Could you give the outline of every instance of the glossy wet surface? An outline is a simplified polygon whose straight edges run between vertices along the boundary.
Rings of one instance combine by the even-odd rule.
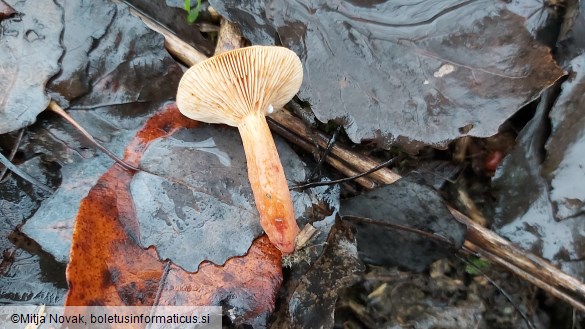
[[[496,133],[498,128],[506,119],[561,76],[562,72],[554,62],[547,48],[536,43],[525,27],[523,15],[530,15],[533,11],[517,9],[514,14],[502,3],[490,1],[422,1],[407,4],[391,1],[380,2],[322,1],[250,1],[210,1],[215,8],[242,27],[242,33],[255,44],[281,44],[294,50],[303,60],[305,77],[299,97],[308,102],[319,121],[338,120],[354,143],[375,138],[383,148],[400,138],[399,142],[416,141],[442,147],[450,141],[465,134],[485,137]]]

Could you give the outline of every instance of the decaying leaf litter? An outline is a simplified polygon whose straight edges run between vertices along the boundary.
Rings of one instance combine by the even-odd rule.
[[[87,47],[88,51],[94,54],[89,56],[81,54],[81,59],[77,63],[81,62],[80,67],[93,68],[106,68],[106,73],[93,72],[91,69],[88,69],[90,73],[87,77],[78,77],[76,79],[72,79],[76,83],[72,84],[71,88],[63,88],[60,91],[57,91],[60,95],[55,94],[51,96],[61,100],[63,102],[68,101],[71,109],[69,112],[79,120],[78,117],[85,118],[85,121],[81,121],[84,126],[101,141],[105,144],[110,143],[109,148],[113,148],[116,153],[121,154],[123,149],[134,134],[134,132],[124,135],[130,125],[136,132],[142,124],[147,119],[156,111],[159,102],[168,98],[173,98],[173,91],[169,89],[175,88],[167,82],[174,80],[168,76],[160,80],[165,82],[161,86],[169,88],[164,88],[166,91],[159,94],[158,92],[162,87],[157,87],[156,83],[149,86],[152,87],[151,91],[143,93],[141,83],[132,81],[133,77],[139,81],[142,79],[153,80],[149,78],[154,72],[147,70],[143,73],[129,74],[124,71],[124,64],[119,65],[119,61],[116,60],[123,59],[122,63],[129,63],[125,65],[132,65],[131,67],[136,65],[145,64],[146,67],[149,63],[157,63],[157,61],[150,62],[139,57],[141,59],[131,60],[127,56],[137,55],[134,52],[136,49],[141,49],[142,51],[148,53],[147,49],[150,49],[154,53],[165,58],[168,58],[169,64],[164,67],[172,69],[169,70],[172,72],[174,79],[178,79],[180,72],[176,64],[172,64],[169,56],[164,54],[162,50],[162,40],[154,36],[157,34],[151,34],[151,37],[148,38],[134,38],[139,40],[149,39],[148,40],[157,39],[155,46],[145,46],[140,44],[133,44],[127,47],[120,47],[123,50],[127,49],[130,55],[127,55],[122,52],[111,52],[113,60],[105,60],[102,57],[105,54],[110,54],[109,49],[106,42],[102,43],[101,41],[109,38],[103,38],[92,35],[93,40],[98,40],[98,45],[103,45],[103,48],[95,47],[95,41],[93,42],[91,47]],[[358,54],[368,53],[363,47],[370,47],[373,55],[379,56],[377,52],[387,43],[391,44],[396,41],[395,39],[387,40],[383,38],[379,38],[381,31],[384,31],[383,28],[385,23],[386,25],[393,25],[387,22],[383,22],[384,24],[375,24],[380,22],[376,21],[380,16],[373,15],[367,17],[373,18],[366,22],[369,24],[364,25],[362,23],[354,24],[355,22],[363,22],[363,20],[356,20],[354,23],[351,19],[360,17],[360,16],[350,17],[347,21],[338,20],[338,22],[347,23],[342,25],[346,29],[340,29],[333,31],[325,24],[328,22],[327,18],[329,15],[333,15],[333,17],[339,17],[334,15],[343,14],[347,16],[348,11],[347,8],[337,8],[337,11],[326,8],[320,12],[316,12],[319,18],[311,17],[310,14],[303,12],[304,9],[298,9],[296,3],[275,3],[268,11],[264,10],[262,2],[246,2],[242,8],[255,8],[256,10],[249,10],[247,14],[260,15],[252,20],[245,16],[235,18],[231,17],[234,22],[242,24],[243,34],[254,43],[274,43],[274,37],[277,30],[280,37],[279,43],[281,42],[301,54],[304,52],[300,51],[296,42],[301,40],[301,44],[306,46],[305,51],[309,51],[304,55],[307,57],[301,56],[306,59],[309,63],[319,63],[318,57],[310,57],[309,53],[319,47],[312,47],[320,42],[307,43],[308,37],[310,40],[327,40],[329,42],[337,42],[340,38],[342,43],[350,39],[350,44],[357,45],[357,48],[349,48],[349,49],[362,49]],[[36,159],[36,162],[31,162],[29,165],[32,165],[34,168],[30,168],[32,174],[36,172],[40,173],[34,177],[38,177],[43,183],[55,187],[59,186],[59,180],[63,181],[55,194],[56,196],[60,191],[62,194],[65,190],[69,190],[70,193],[77,195],[77,206],[74,201],[72,206],[72,216],[75,216],[76,210],[79,204],[79,201],[84,196],[97,179],[111,165],[111,161],[103,156],[102,161],[106,164],[97,168],[88,164],[86,170],[97,170],[93,182],[84,183],[82,177],[87,181],[89,176],[83,176],[83,172],[74,166],[89,161],[84,159],[93,159],[102,157],[102,155],[96,154],[92,147],[81,138],[70,127],[49,115],[41,115],[41,121],[27,129],[27,134],[23,137],[25,139],[20,144],[21,153],[17,158]],[[525,67],[531,73],[540,77],[549,77],[541,80],[542,84],[528,92],[518,92],[516,96],[519,95],[525,97],[524,100],[511,99],[503,97],[499,101],[512,101],[508,104],[516,104],[509,114],[491,117],[489,119],[501,120],[495,124],[495,127],[489,128],[483,126],[480,123],[483,119],[471,120],[473,122],[465,122],[465,125],[457,128],[465,128],[458,132],[458,134],[470,133],[470,135],[475,135],[477,131],[473,132],[474,128],[480,131],[485,128],[495,130],[508,116],[515,112],[524,104],[537,97],[547,87],[559,78],[562,73],[554,64],[551,58],[546,56],[547,49],[538,45],[533,38],[526,36],[526,33],[522,32],[525,30],[522,24],[524,21],[519,19],[522,14],[533,18],[532,12],[523,13],[523,11],[513,7],[514,2],[507,8],[496,6],[493,11],[501,13],[506,20],[506,24],[516,23],[513,28],[519,29],[521,36],[526,39],[526,42],[532,42],[537,50],[534,53],[528,52],[529,54],[522,54],[522,46],[518,55],[518,50],[516,49],[512,53],[516,55],[510,56],[511,60],[515,60],[531,58],[530,56],[535,56],[540,51],[543,56],[538,56],[539,60],[548,61],[545,66],[541,65],[541,72],[533,72],[534,70]],[[24,188],[19,188],[18,191],[25,191],[29,196],[20,202],[20,198],[14,198],[16,202],[8,200],[10,203],[7,203],[3,197],[3,212],[7,209],[5,213],[10,214],[8,211],[12,210],[12,221],[11,227],[6,230],[12,230],[27,218],[20,216],[20,209],[23,209],[29,213],[35,212],[35,209],[40,206],[42,209],[44,205],[55,199],[54,196],[48,196],[43,194],[41,191],[35,191],[36,188],[29,184],[20,182],[19,179],[11,175],[10,180],[12,185],[20,184]],[[441,39],[443,35],[433,36],[432,40],[418,40],[413,43],[410,43],[405,47],[405,44],[398,43],[397,45],[400,49],[406,49],[411,51],[414,49],[416,54],[417,51],[422,51],[417,54],[429,55],[426,52],[430,52],[432,55],[438,51],[436,48],[438,43],[441,47],[439,50],[445,51],[446,53],[440,53],[443,57],[447,57],[442,59],[456,61],[458,53],[456,53],[457,47],[455,47],[458,41],[470,40],[470,36],[465,37],[468,31],[458,31],[459,34],[455,33],[458,38],[453,41],[448,34],[444,39]],[[34,222],[29,219],[24,227],[30,226],[34,228],[31,231],[43,232],[43,231],[55,233],[57,236],[64,233],[69,228],[69,230],[72,228],[72,224],[64,224],[59,205],[67,204],[67,202],[58,201],[55,202],[52,208],[45,209],[44,212],[49,215],[47,217],[59,218],[49,225],[37,224],[33,225]],[[377,295],[374,292],[381,294],[387,290],[384,288],[384,283],[375,287],[371,286],[369,288],[367,279],[360,282],[365,283],[362,287],[372,290],[367,299],[362,298],[347,299],[354,305],[350,308],[354,317],[345,320],[354,323],[356,321],[356,316],[362,323],[370,324],[381,322],[367,322],[372,319],[368,317],[368,312],[360,312],[359,303],[365,303],[364,305],[374,305],[374,304],[367,304],[381,299],[375,299]],[[439,7],[432,7],[431,9],[423,13],[427,15],[430,13],[440,13],[437,16],[426,16],[437,20],[445,19],[446,22],[450,16],[448,14],[454,12],[454,15],[461,15],[466,12],[466,10],[474,9],[463,3],[453,4],[453,3],[441,4]],[[10,255],[11,252],[14,256],[4,257],[1,268],[14,271],[12,273],[18,273],[18,271],[14,272],[18,267],[18,256],[26,259],[30,254],[23,254],[23,250],[28,250],[37,256],[41,253],[36,251],[34,246],[27,249],[15,249],[14,246],[8,242],[6,244],[8,246],[8,253],[4,253]],[[569,170],[576,165],[574,165],[575,161],[567,155],[567,160],[563,162],[564,157],[562,156],[556,158],[556,160],[549,161],[547,172],[554,172],[554,175],[544,174],[543,177],[550,179],[550,177],[557,177],[557,181],[563,178],[563,172],[554,168],[559,166],[559,163],[562,164],[559,168],[568,168]],[[310,97],[305,96],[304,100],[309,100],[313,110],[316,108],[322,107],[320,104],[327,101],[327,97],[331,97],[331,104],[335,104],[333,100],[347,99],[348,95],[343,94],[345,91],[337,93],[335,95],[327,96],[328,94],[313,88],[302,87],[305,88],[300,94],[302,100],[303,93],[319,91],[318,101],[310,101]],[[68,246],[63,246],[63,241],[67,239],[52,239],[43,243],[39,242],[40,245],[45,250],[49,251],[57,259],[58,257],[64,257],[64,261],[67,260],[67,251],[69,250]],[[103,13],[108,13],[115,18],[124,17],[125,14],[127,18],[130,18],[126,12],[118,6],[107,3],[96,4],[95,8],[86,3],[83,3],[78,6],[83,8],[92,8],[92,10],[101,10]],[[261,313],[240,313],[240,317],[237,317],[231,320],[234,320],[234,323],[252,323],[256,325],[262,325],[270,312],[269,309],[262,312],[261,316],[258,315]],[[127,289],[128,285],[121,284],[117,290],[118,296],[123,296],[128,303],[136,303],[143,302],[149,298],[141,298],[139,296],[143,296],[139,294],[132,294],[132,290]],[[497,20],[498,16],[481,16],[484,15],[484,12],[477,9],[475,15],[471,15],[472,18],[468,18],[474,22],[481,22],[482,28],[488,29],[488,32],[498,32],[489,29],[489,23]],[[560,35],[559,40],[563,40],[563,49],[568,47],[572,52],[578,51],[578,43],[575,43],[577,50],[571,47],[571,35],[575,34],[570,24],[565,24],[563,34]],[[251,22],[264,22],[266,29],[256,29],[256,32],[268,37],[264,42],[254,42],[254,37],[250,29],[246,29],[245,25]],[[51,290],[43,292],[43,285],[38,285],[31,288],[38,291],[18,289],[18,291],[29,291],[33,297],[37,299],[32,299],[43,303],[43,296],[54,296],[60,294]],[[333,90],[351,89],[355,87],[355,81],[359,81],[359,76],[346,75],[343,79],[331,80],[332,81],[339,81],[336,88],[333,88]],[[282,311],[286,311],[286,308],[281,305],[286,305],[287,302],[289,305],[296,305],[296,304],[290,304],[294,300],[295,296],[294,292],[293,295],[287,295],[286,291],[295,291],[282,288],[283,296],[278,298],[281,300],[281,304],[277,304],[277,311],[284,315],[279,315],[279,318],[283,319],[282,316],[286,317],[287,312],[282,313]],[[479,71],[489,76],[490,74],[494,73],[493,70],[486,73],[486,67],[479,64],[486,64],[481,62],[481,56],[472,60],[480,61],[479,63],[463,63],[463,68],[468,70],[474,75]],[[495,319],[489,318],[489,312],[480,312],[476,311],[466,314],[473,314],[473,316],[468,319],[475,318],[475,314],[483,314],[482,323],[483,326],[493,325],[503,319],[514,320],[514,317],[496,317]],[[576,27],[582,25],[583,15],[582,15],[583,7],[579,7],[579,4],[571,4],[573,7],[567,6],[567,8],[573,8],[570,15],[574,22],[573,25]],[[483,41],[493,47],[489,49],[493,49],[499,46],[504,47],[506,44],[505,35],[499,34],[498,37],[501,37],[501,40],[494,36],[494,39],[489,38],[489,33],[482,33],[488,36]],[[470,85],[475,86],[471,93],[481,92],[483,88],[489,89],[491,85],[483,80],[484,76],[477,77],[476,75],[473,78],[475,83],[478,85]],[[368,88],[359,84],[365,92],[364,95],[368,95],[370,101],[379,102],[380,100],[378,96],[383,93],[375,88],[370,90]],[[445,83],[445,85],[437,86],[436,81],[426,79],[421,82],[424,84],[425,81],[433,82],[432,85],[438,93],[443,93],[443,96],[446,94],[450,102],[454,98],[448,93],[453,91],[446,91],[440,88],[448,88],[451,84]],[[551,257],[553,261],[568,260],[567,263],[574,264],[574,261],[579,259],[578,250],[579,248],[574,249],[578,252],[572,256],[569,254],[567,257],[564,253],[557,254],[560,258]],[[310,270],[306,273],[307,277],[311,277],[310,274],[311,265],[299,265],[303,263],[297,264],[298,267],[293,266],[291,271],[302,278],[305,270]],[[579,219],[579,206],[572,203],[562,209],[567,209],[565,213],[569,212],[569,219]],[[2,145],[3,150],[12,148],[19,136],[15,133],[7,134],[7,142],[1,141],[9,145]],[[27,296],[14,297],[14,293],[10,295],[9,289],[5,289],[11,287],[7,285],[3,285],[3,291],[8,291],[8,294],[3,294],[3,298],[10,301],[18,300],[25,301]],[[347,2],[347,6],[354,6],[352,9],[360,9],[357,11],[359,15],[368,14],[368,8],[360,3]],[[70,186],[83,186],[86,192],[79,193],[71,192],[71,189],[62,188],[68,179]],[[378,145],[387,146],[387,141],[394,138],[392,136],[382,134],[379,139],[374,138],[378,142]],[[316,321],[320,319],[312,317],[310,312],[303,313],[302,316],[292,317],[293,319],[306,319],[302,321]],[[393,19],[408,19],[410,13],[421,13],[421,8],[409,8],[411,12],[405,12],[404,17],[401,16],[393,17]],[[354,124],[351,120],[339,122],[345,125],[350,138],[354,139],[355,135],[352,136],[352,128],[350,126]],[[440,25],[444,23],[436,22],[431,19],[430,22],[424,20],[419,22],[424,28],[425,24],[436,24],[450,31],[448,23],[447,25]],[[144,281],[145,277],[133,278],[132,277],[127,281],[119,281],[123,283],[144,283],[149,281]],[[324,22],[316,28],[306,29],[303,22]],[[488,68],[508,68],[505,61],[493,64],[488,63]],[[377,10],[387,10],[392,7],[392,3],[390,2],[379,4],[375,9]],[[562,104],[574,104],[579,102],[578,98],[576,101],[559,101],[556,107],[561,107],[561,111],[567,106]],[[136,234],[138,227],[133,227],[131,224],[126,225],[127,235],[132,236],[132,234]],[[534,25],[525,28],[527,31],[537,37],[543,33],[539,34],[539,29],[533,27]],[[392,321],[403,321],[398,323],[409,323],[408,321],[418,321],[417,323],[423,323],[421,319],[401,319],[398,313],[398,318]],[[500,324],[502,326],[508,325],[510,327],[526,326],[523,321]],[[214,3],[213,5],[224,15],[230,17],[230,11],[222,12],[222,3]],[[433,123],[443,122],[440,119],[433,120],[432,115],[437,113],[431,113],[430,117],[423,116],[425,123],[428,123],[430,119]],[[577,64],[570,65],[568,61],[561,62],[569,72],[573,66],[578,67],[578,61],[575,62]],[[464,318],[463,313],[457,313],[458,308],[452,308],[454,313],[449,313],[449,316],[458,316],[462,319]],[[582,278],[582,273],[579,273],[579,267],[568,267],[568,270],[571,273],[572,271],[577,270],[577,273],[573,275]],[[367,28],[379,28],[378,33],[364,34]],[[50,178],[55,176],[54,167],[61,167],[61,177]],[[436,136],[422,141],[423,143],[437,145],[436,141],[433,141]],[[517,87],[510,87],[511,90],[523,90],[514,88],[523,88],[528,85],[520,81]],[[453,294],[453,291],[457,292],[458,290],[460,295],[465,288],[464,286],[454,290],[446,290],[446,293]],[[401,137],[407,137],[417,142],[415,149],[420,147],[421,140],[405,135]],[[118,24],[110,23],[107,28],[103,28],[104,31],[117,31],[115,28],[109,28]],[[418,72],[424,76],[437,71],[430,71],[425,73],[426,67],[423,66],[421,68],[421,72]],[[301,292],[312,292],[311,288],[302,288],[302,285],[296,287]],[[310,66],[305,61],[305,67],[311,67],[312,72],[318,72],[319,66]],[[123,246],[117,247],[116,250],[126,250],[127,248],[136,248],[132,247],[126,243]],[[296,286],[294,283],[295,279],[288,281],[285,280],[284,285],[292,285],[292,287]],[[547,321],[533,321],[540,326],[546,326]],[[446,109],[444,107],[438,106],[434,108],[439,111],[447,111],[449,107]],[[289,316],[300,310],[292,308],[288,311]],[[29,131],[36,131],[36,138],[29,137]],[[141,103],[151,104],[150,109],[145,110]],[[334,303],[336,298],[334,297],[326,302],[328,306]],[[284,12],[291,14],[283,18],[276,15]],[[416,98],[411,99],[415,107],[418,105],[424,104],[420,102],[418,104]],[[344,51],[339,51],[338,48],[331,48],[337,50],[335,53],[342,57],[341,54],[345,54]],[[562,204],[562,198],[552,199],[561,201],[553,201],[553,204]],[[291,325],[301,325],[301,323],[314,323],[314,322],[303,322],[300,320],[296,324],[293,321]],[[111,72],[120,72],[121,76],[119,77],[113,77]],[[341,108],[339,106],[331,106],[331,107],[340,111],[343,109],[343,105],[348,106],[344,103]],[[540,234],[538,228],[533,228],[534,235],[539,236]],[[477,304],[478,309],[486,308],[486,305],[481,303]],[[59,249],[66,252],[60,254],[56,252],[52,252],[48,250],[56,250]],[[153,255],[152,249],[144,256],[148,258]],[[150,258],[156,263],[161,263],[156,256]],[[422,290],[432,293],[433,291],[441,291],[428,288]],[[358,61],[365,57],[367,59],[367,56],[357,56],[357,58],[351,57]],[[94,61],[83,61],[83,56],[93,59]],[[556,122],[562,122],[563,116],[558,116],[558,119],[554,119]],[[435,324],[442,323],[443,326],[449,326],[449,323],[437,321]],[[572,100],[570,91],[565,98],[559,98]],[[419,77],[418,75],[413,73],[413,79],[416,82]],[[286,6],[286,11],[279,11],[280,6]],[[51,285],[50,282],[59,282],[59,279],[49,280],[49,288]],[[52,81],[60,81],[66,83],[67,79],[56,79]],[[372,43],[363,35],[372,36]],[[576,86],[579,86],[579,74],[576,74],[577,78]],[[577,241],[581,235],[577,229],[576,234]],[[320,32],[312,35],[303,31]],[[465,45],[470,46],[473,51],[474,42]],[[430,48],[421,50],[417,47],[425,46]],[[371,275],[378,272],[370,269],[369,274]],[[100,29],[94,29],[92,32],[88,32],[90,35],[96,31],[100,31]],[[569,155],[572,154],[571,148],[566,149]],[[66,49],[83,49],[83,47],[66,48]],[[558,145],[559,142],[550,142],[550,145]],[[138,21],[134,21],[137,26],[143,26]],[[350,108],[369,108],[368,106],[353,107]],[[562,129],[559,132],[565,132],[572,129]],[[312,212],[313,214],[320,212],[314,208]],[[255,318],[246,318],[246,315],[250,316],[254,314]],[[326,77],[326,75],[317,75],[316,78]],[[339,158],[336,159],[335,156],[331,156],[331,159],[339,161]],[[144,31],[145,34],[148,31],[142,27],[140,31]],[[128,94],[123,94],[127,88],[130,92]],[[556,196],[563,195],[558,193],[561,191],[555,191]],[[443,41],[443,43],[438,42],[442,40],[449,40],[451,43]],[[337,72],[327,69],[326,73]],[[325,211],[330,216],[331,215],[330,209]],[[543,8],[548,11],[545,12],[549,14],[550,8]],[[379,104],[371,108],[381,108]],[[491,96],[489,94],[482,94],[483,97]],[[432,77],[438,79],[443,77],[436,77],[433,73]],[[399,130],[397,132],[391,132],[392,134],[400,134]],[[311,268],[314,270],[318,269],[317,265]],[[552,65],[547,71],[546,65]],[[18,124],[27,124],[26,120]],[[335,161],[329,160],[334,166],[340,166],[333,164]],[[39,168],[51,168],[51,169],[40,170]],[[544,237],[544,242],[551,237]],[[182,270],[179,268],[176,269],[180,274]],[[225,8],[236,8],[226,5]],[[408,25],[401,22],[397,25]],[[79,175],[79,178],[72,176],[75,174]],[[338,252],[340,252],[345,248],[339,248]],[[439,69],[444,66],[437,64]],[[101,92],[93,93],[94,89]],[[39,167],[39,163],[43,164],[44,167]],[[118,220],[122,221],[129,218],[123,218]],[[437,271],[430,272],[432,276],[434,272],[436,275]],[[18,31],[18,29],[13,29],[8,31]],[[425,112],[415,112],[420,115]],[[323,119],[322,116],[317,115],[319,119]],[[508,12],[515,12],[514,16]],[[38,112],[42,111],[44,108],[41,107]],[[529,19],[526,22],[535,22]],[[554,101],[555,97],[554,92],[552,97]],[[67,56],[67,51],[62,58]],[[3,34],[3,42],[6,41]],[[510,66],[514,72],[514,66]],[[154,70],[160,75],[160,71]],[[83,89],[89,85],[89,89]],[[428,104],[427,99],[425,98],[425,103]],[[48,198],[46,201],[42,201],[44,198]],[[318,260],[315,264],[321,264]],[[147,276],[157,272],[151,272]],[[344,285],[351,281],[345,281]],[[373,319],[377,321],[383,321],[379,319]],[[426,324],[432,326],[432,322]],[[573,95],[579,95],[578,93],[573,93]],[[456,124],[461,124],[460,122],[454,122]],[[325,237],[320,238],[322,242]],[[324,255],[321,259],[325,261]],[[88,18],[94,17],[91,14]],[[6,23],[6,20],[3,20],[3,24]],[[470,64],[477,64],[477,67]],[[62,72],[66,72],[65,69],[62,69]],[[79,70],[72,70],[78,73]],[[557,114],[559,111],[552,111]],[[192,142],[191,140],[186,141],[188,143]],[[65,26],[65,31],[67,31],[67,26]],[[508,40],[509,43],[516,44]],[[316,54],[317,56],[321,54],[318,52]],[[546,189],[546,184],[542,186]],[[12,241],[17,241],[12,237]],[[313,253],[318,254],[318,250]],[[59,289],[64,289],[61,285]],[[136,120],[137,115],[140,119]],[[457,326],[450,325],[452,328]],[[104,19],[104,16],[98,19]],[[491,82],[492,84],[496,84],[496,82]],[[212,155],[212,157],[217,157],[216,155]],[[502,173],[505,176],[505,170]],[[556,206],[553,207],[556,212]],[[349,270],[350,267],[344,267]],[[144,273],[148,273],[148,271],[143,271]],[[569,78],[575,77],[570,75]],[[78,83],[85,82],[80,85]],[[567,145],[567,143],[559,145]],[[412,152],[412,148],[408,150]],[[359,301],[358,305],[355,301]],[[331,322],[323,322],[323,323],[331,323]],[[579,144],[576,144],[577,149]],[[516,232],[522,229],[517,229]],[[38,289],[41,289],[39,294]],[[435,313],[434,317],[438,316]],[[451,104],[448,102],[444,104]],[[398,116],[402,118],[405,116]],[[376,136],[364,138],[371,138]],[[9,191],[13,189],[8,188]],[[322,215],[321,218],[326,217]],[[59,298],[52,300],[59,300]],[[462,11],[456,12],[461,9]],[[450,279],[445,281],[449,282]],[[27,283],[32,281],[28,280]],[[102,15],[108,17],[108,15]],[[82,38],[80,40],[86,40]],[[451,50],[453,53],[449,53]],[[309,62],[315,60],[315,62]],[[70,61],[76,63],[76,61]],[[170,72],[166,70],[164,72]],[[59,84],[63,86],[63,83]],[[404,84],[406,87],[408,84]],[[555,117],[551,114],[551,117]],[[389,285],[386,283],[386,287]],[[542,310],[540,314],[542,316]],[[516,315],[516,319],[519,317]],[[65,199],[68,200],[67,196]],[[335,296],[338,294],[334,293]],[[455,63],[462,64],[458,62]],[[124,79],[129,79],[126,81]],[[425,95],[422,93],[420,95]],[[477,135],[482,135],[479,133]],[[131,238],[129,244],[132,240]],[[299,145],[302,148],[303,146]],[[77,107],[75,105],[77,103]]]

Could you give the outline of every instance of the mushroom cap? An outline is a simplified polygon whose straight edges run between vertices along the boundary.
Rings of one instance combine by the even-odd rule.
[[[194,120],[210,123],[220,123],[236,127],[247,114],[258,113],[266,114],[270,106],[275,109],[279,109],[287,103],[298,91],[302,82],[303,74],[302,65],[297,55],[287,48],[274,46],[253,46],[233,50],[210,58],[195,65],[185,72],[179,84],[177,95],[177,106],[182,114]]]

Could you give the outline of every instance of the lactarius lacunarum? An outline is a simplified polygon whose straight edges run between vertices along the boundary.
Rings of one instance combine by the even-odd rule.
[[[237,127],[240,133],[246,155],[248,174],[262,227],[273,244],[284,253],[292,253],[295,248],[295,239],[300,231],[295,219],[293,205],[284,172],[271,134],[264,116],[282,107],[298,92],[303,78],[303,72],[301,62],[295,53],[283,47],[267,46],[254,46],[226,52],[195,65],[186,72],[180,81],[177,96],[177,105],[182,114],[192,119],[209,123],[220,123]]]

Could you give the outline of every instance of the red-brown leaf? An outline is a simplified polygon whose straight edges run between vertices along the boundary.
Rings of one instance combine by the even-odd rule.
[[[166,262],[160,259],[153,248],[143,250],[136,241],[137,222],[128,185],[134,175],[115,164],[109,171],[104,174],[82,202],[75,224],[70,260],[67,270],[67,277],[70,288],[65,305],[227,305],[235,309],[235,322],[253,324],[264,320],[274,307],[274,299],[282,281],[281,255],[264,236],[255,240],[247,255],[230,259],[222,267],[204,262],[197,273],[189,273],[173,265],[165,271]],[[151,118],[126,149],[125,160],[134,165],[138,165],[142,153],[154,139],[172,134],[176,129],[192,127],[198,123],[182,117],[174,105],[170,105]],[[160,298],[155,301],[156,294],[160,290]]]

